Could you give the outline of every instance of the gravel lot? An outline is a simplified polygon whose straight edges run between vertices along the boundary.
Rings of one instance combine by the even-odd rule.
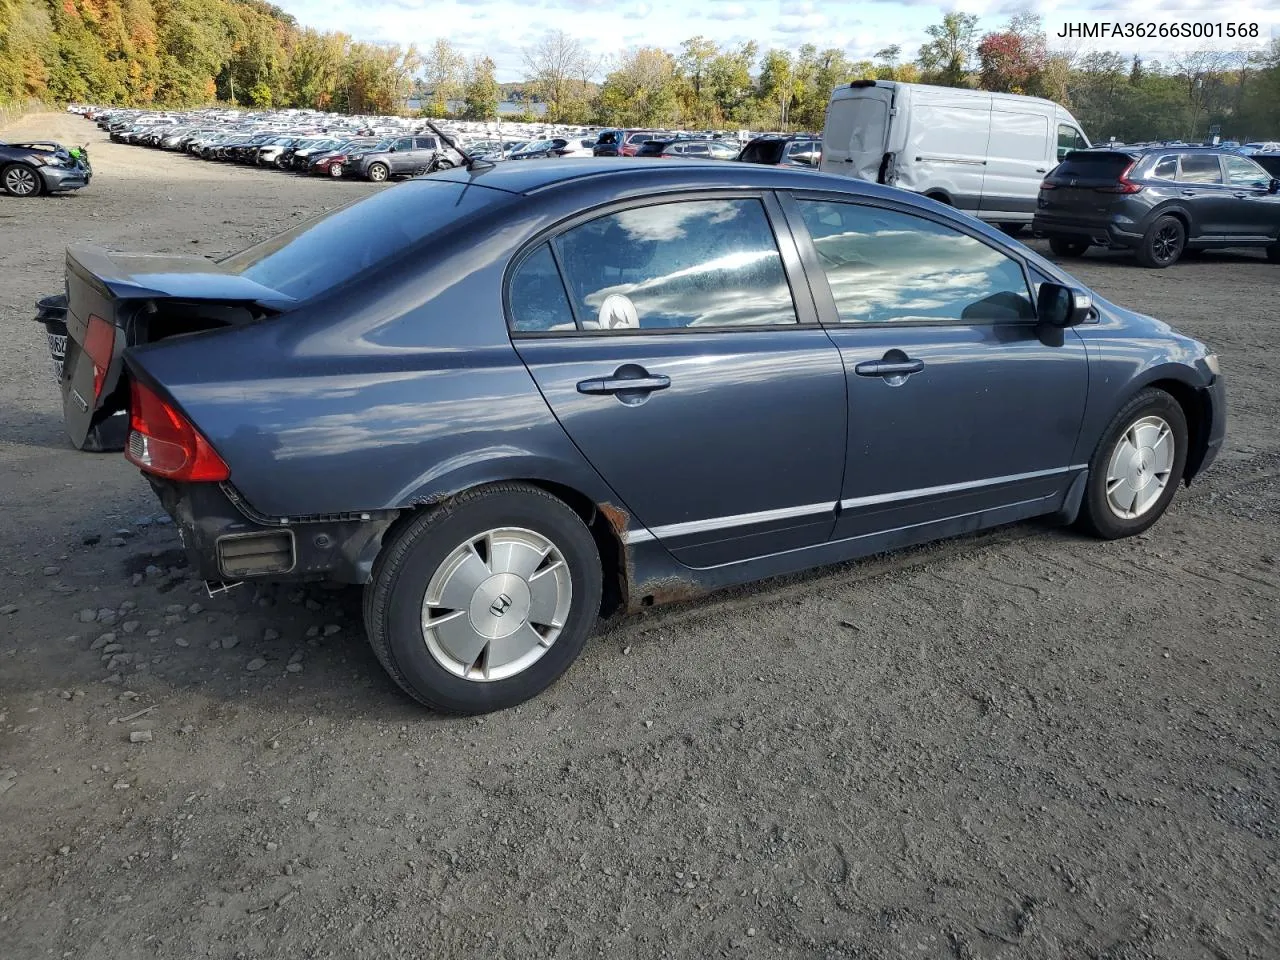
[[[1116,255],[1090,255],[1076,273],[1106,296],[1163,318],[1219,349],[1233,402],[1227,450],[1152,532],[1106,545],[1035,524],[736,591],[619,623],[593,640],[565,680],[529,705],[476,721],[424,714],[383,676],[361,634],[358,591],[242,589],[212,600],[180,570],[178,545],[143,480],[120,456],[76,454],[65,441],[42,329],[29,321],[36,296],[61,289],[63,245],[78,238],[155,251],[229,252],[314,212],[377,188],[235,168],[112,143],[82,118],[44,114],[2,132],[89,143],[97,178],[81,194],[0,204],[0,850],[0,955],[13,960],[41,957],[611,957],[1232,958],[1280,956],[1280,745],[1277,712],[1280,573],[1280,352],[1276,311],[1280,269],[1259,257],[1213,254],[1155,273]]]

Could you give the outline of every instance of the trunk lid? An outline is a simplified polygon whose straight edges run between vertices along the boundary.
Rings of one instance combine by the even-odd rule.
[[[295,301],[287,296],[223,268],[201,256],[117,254],[89,244],[76,244],[67,249],[63,352],[60,384],[63,400],[64,423],[72,443],[79,449],[99,450],[120,449],[125,437],[129,392],[121,358],[126,348],[165,338],[247,323],[282,311]],[[50,299],[45,299],[38,319],[50,329]]]

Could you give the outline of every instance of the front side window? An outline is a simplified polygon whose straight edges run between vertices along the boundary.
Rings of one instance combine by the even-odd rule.
[[[603,216],[566,231],[554,240],[571,298],[583,328],[614,331],[795,324],[798,320],[776,242],[762,202],[757,199],[710,199],[668,203],[638,207]]]
[[[1229,156],[1223,156],[1223,161],[1226,171],[1227,181],[1231,186],[1256,188],[1261,187],[1266,187],[1270,178],[1266,171],[1256,163],[1243,157]]]
[[[805,200],[797,202],[825,273],[842,323],[887,323],[891,322],[978,323],[1035,319],[1035,312],[1021,264],[997,249],[952,228],[923,218],[884,209],[842,202]]]
[[[1222,184],[1222,176],[1218,156],[1211,154],[1183,154],[1180,158],[1180,171],[1179,180],[1183,182],[1213,184]]]
[[[1074,127],[1068,124],[1058,124],[1058,140],[1057,157],[1060,162],[1070,151],[1087,148],[1087,144],[1082,134]]]
[[[412,138],[400,138],[402,139],[395,140],[392,145],[397,151],[404,151],[412,149],[413,145],[413,141]]]

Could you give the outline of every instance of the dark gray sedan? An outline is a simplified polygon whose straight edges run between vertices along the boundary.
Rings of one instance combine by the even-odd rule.
[[[986,225],[917,195],[843,178],[751,165],[584,159],[454,170],[401,184],[216,264],[200,258],[118,255],[82,245],[69,250],[64,409],[75,442],[119,409],[131,410],[127,457],[141,468],[179,528],[196,570],[211,581],[327,579],[364,585],[368,637],[385,668],[410,695],[436,709],[480,713],[517,704],[549,686],[580,653],[599,616],[697,596],[709,590],[1036,517],[1052,517],[1104,538],[1132,536],[1156,522],[1177,490],[1212,462],[1224,438],[1225,394],[1216,356],[1164,324],[1098,298],[1053,264]]]

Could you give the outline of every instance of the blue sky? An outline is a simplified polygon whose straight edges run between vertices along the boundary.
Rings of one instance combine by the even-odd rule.
[[[685,39],[699,34],[727,45],[753,39],[764,49],[775,47],[794,49],[809,41],[821,48],[840,47],[855,59],[867,58],[888,44],[901,44],[905,58],[913,58],[924,37],[925,28],[952,8],[980,15],[982,30],[999,29],[1012,13],[1028,8],[1052,15],[1055,20],[1098,20],[1125,6],[1124,0],[1071,0],[1063,5],[1039,0],[961,0],[943,5],[929,0],[638,0],[285,0],[278,3],[304,25],[346,32],[364,41],[416,43],[425,50],[439,37],[449,38],[467,55],[486,53],[494,58],[502,83],[524,77],[522,49],[547,30],[561,29],[584,40],[601,55],[617,54],[632,46],[655,45],[674,50]],[[1169,19],[1173,8],[1194,19],[1223,9],[1220,0],[1167,0],[1156,15],[1137,13],[1136,20]],[[1280,5],[1273,0],[1251,0],[1257,6],[1231,5],[1230,20],[1260,19],[1268,31],[1280,26]],[[1162,43],[1109,41],[1095,46],[1160,55]]]

